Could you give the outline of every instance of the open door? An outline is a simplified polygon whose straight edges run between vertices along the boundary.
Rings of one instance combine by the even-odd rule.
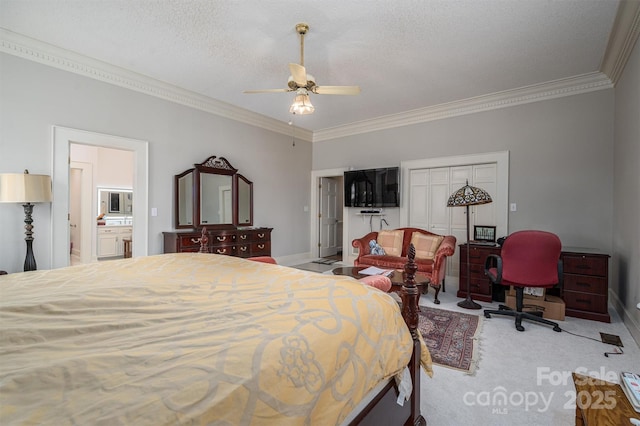
[[[338,177],[320,177],[319,205],[319,257],[324,257],[337,255],[342,246],[341,238],[342,234],[341,223],[342,225],[342,207],[341,186],[342,178]]]

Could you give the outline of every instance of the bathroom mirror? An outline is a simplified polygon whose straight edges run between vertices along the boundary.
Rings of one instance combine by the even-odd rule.
[[[130,189],[98,188],[98,214],[110,217],[115,217],[132,216],[133,201],[132,198],[134,192]]]
[[[205,226],[212,228],[231,228],[238,225],[248,226],[252,224],[252,183],[243,176],[238,174],[236,169],[223,157],[211,156],[204,163],[194,164],[195,167],[175,176],[175,184],[176,228],[199,228]]]

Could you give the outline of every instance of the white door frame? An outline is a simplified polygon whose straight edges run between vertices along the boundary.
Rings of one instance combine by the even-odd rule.
[[[317,170],[311,172],[311,205],[310,209],[311,215],[310,244],[310,253],[315,255],[318,254],[318,242],[319,244],[318,232],[320,224],[318,215],[319,211],[319,183],[321,177],[334,177],[343,176],[344,172],[348,170],[347,168],[336,168],[334,169]],[[343,260],[346,253],[348,253],[348,247],[344,247],[348,240],[348,236],[347,232],[349,227],[348,220],[348,214],[345,213],[345,208],[343,202],[343,231],[342,246]]]
[[[51,221],[51,269],[69,266],[69,234],[68,230],[69,194],[69,166],[70,144],[74,143],[132,151],[134,155],[134,161],[133,228],[133,256],[146,256],[148,252],[148,142],[134,139],[57,126],[52,126],[52,171],[53,199]]]

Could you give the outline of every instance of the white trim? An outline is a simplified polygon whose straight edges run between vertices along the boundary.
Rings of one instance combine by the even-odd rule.
[[[493,201],[496,205],[496,235],[508,235],[508,198],[509,194],[508,190],[509,186],[509,151],[477,154],[426,159],[404,161],[400,163],[401,170],[402,194],[402,200],[409,200],[409,175],[411,170],[442,167],[463,166],[468,165],[479,164],[496,163],[497,190],[497,194],[491,194]],[[409,203],[405,201],[400,208],[400,223],[402,227],[408,226],[409,220]]]
[[[288,123],[284,122],[184,89],[120,67],[116,66],[37,40],[0,28],[0,51],[6,53],[114,85],[204,111],[226,118],[268,130],[287,135],[291,135],[291,129]],[[296,127],[296,139],[312,141],[312,132]]]
[[[319,222],[318,218],[319,198],[319,179],[323,177],[333,177],[342,176],[348,168],[337,168],[333,169],[316,170],[311,172],[311,203],[310,210],[311,214],[310,245],[310,253],[318,254],[318,236]],[[347,261],[350,246],[348,238],[349,221],[348,212],[343,204],[343,226],[342,245],[343,261]]]
[[[70,143],[76,143],[95,146],[100,146],[131,151],[134,153],[133,239],[137,242],[133,245],[133,256],[146,256],[148,252],[148,142],[139,140],[56,126],[52,126],[52,174],[53,196],[51,220],[51,269],[68,266],[69,262],[68,250],[69,244],[68,219],[69,203],[69,165]]]
[[[619,3],[617,13],[613,27],[609,37],[608,44],[599,69],[610,78],[614,85],[616,85],[633,50],[634,46],[640,35],[640,2],[636,0],[632,1],[624,0]]]
[[[0,28],[0,51],[67,71],[204,111],[223,117],[289,136],[291,131],[289,124],[200,94],[100,61]],[[534,102],[612,88],[614,83],[602,72],[590,73],[476,97],[380,117],[314,132],[296,127],[296,139],[315,142],[339,138],[352,135],[404,126]],[[628,24],[625,20],[622,24]]]

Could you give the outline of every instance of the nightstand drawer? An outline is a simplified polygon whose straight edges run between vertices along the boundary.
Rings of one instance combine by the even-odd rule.
[[[563,276],[564,280],[563,287],[565,291],[572,291],[584,293],[590,293],[600,295],[606,295],[608,288],[607,278],[594,276],[582,275],[566,274]]]
[[[568,255],[567,255],[563,255],[563,265],[564,273],[600,276],[607,276],[607,270],[608,258],[601,256]]]
[[[604,295],[600,295],[570,291],[565,290],[563,293],[563,299],[567,309],[573,309],[590,312],[607,314],[607,297]]]

